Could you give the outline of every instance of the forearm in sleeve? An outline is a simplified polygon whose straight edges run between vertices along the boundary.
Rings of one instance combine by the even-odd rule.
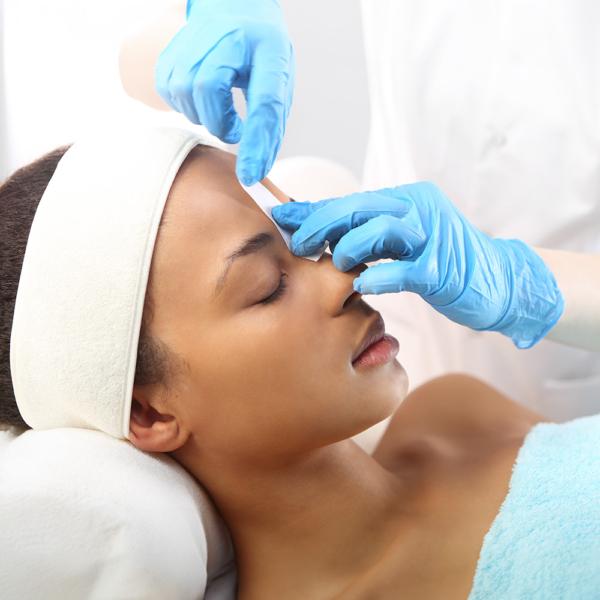
[[[165,3],[165,9],[157,17],[126,37],[121,45],[119,57],[119,67],[121,82],[126,93],[133,98],[142,102],[153,108],[164,110],[171,110],[155,89],[155,66],[159,55],[176,33],[186,23],[186,0],[171,0]]]
[[[594,351],[600,351],[600,255],[596,255],[557,250],[534,248],[554,274],[559,288],[563,295],[565,303],[564,312],[559,320],[546,336],[549,339],[571,346]]]

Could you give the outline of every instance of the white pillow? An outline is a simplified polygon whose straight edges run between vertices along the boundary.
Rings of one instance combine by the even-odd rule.
[[[83,429],[65,428],[40,431],[29,430],[19,435],[0,431],[0,595],[4,600],[85,598],[136,599],[194,599],[229,600],[235,598],[236,577],[233,547],[228,530],[209,496],[183,468],[167,455],[143,453],[126,441],[113,438],[101,432]]]

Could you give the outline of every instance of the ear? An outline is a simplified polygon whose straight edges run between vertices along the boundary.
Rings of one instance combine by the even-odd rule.
[[[130,419],[130,430],[129,441],[139,449],[148,452],[171,452],[183,446],[189,437],[189,432],[178,420],[177,416],[159,411],[153,404],[153,396],[148,389],[134,386]]]

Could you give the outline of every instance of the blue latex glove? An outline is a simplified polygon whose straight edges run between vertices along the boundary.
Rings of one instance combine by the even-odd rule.
[[[510,337],[518,348],[528,348],[545,336],[562,315],[564,300],[553,275],[542,260],[529,246],[518,240],[494,239],[472,226],[444,194],[434,184],[423,182],[315,202],[291,202],[275,207],[271,214],[282,228],[295,231],[292,237],[292,252],[301,256],[312,253],[328,240],[333,251],[333,262],[338,269],[345,271],[360,263],[389,258],[398,260],[370,266],[354,280],[354,289],[362,294],[408,291],[418,294],[439,312],[456,322],[478,330],[498,331]]]
[[[172,108],[184,114],[192,123],[205,125],[211,133],[227,143],[240,143],[236,171],[241,182],[249,186],[264,178],[271,169],[281,144],[292,101],[295,71],[294,54],[277,0],[198,0],[188,4],[188,22],[174,37],[160,55],[155,68],[155,82],[158,93]],[[243,125],[234,107],[232,92],[233,87],[242,88],[247,104],[247,119]]]

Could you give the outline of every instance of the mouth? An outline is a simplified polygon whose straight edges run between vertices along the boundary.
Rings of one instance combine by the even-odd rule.
[[[379,365],[388,362],[397,355],[399,348],[398,341],[393,337],[385,333],[385,324],[380,314],[376,312],[376,317],[369,326],[360,343],[353,354],[351,360],[352,364],[355,368]]]

